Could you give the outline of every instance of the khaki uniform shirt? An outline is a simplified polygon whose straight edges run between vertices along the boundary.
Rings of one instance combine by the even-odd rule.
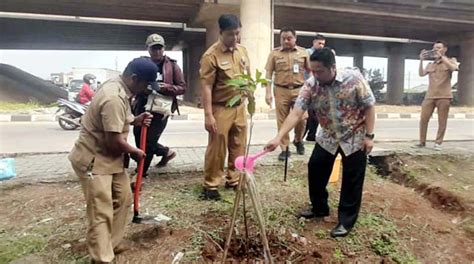
[[[238,44],[235,48],[229,49],[220,41],[218,41],[208,48],[201,58],[200,77],[203,84],[212,86],[212,103],[215,104],[224,105],[234,96],[238,94],[238,91],[232,86],[226,84],[227,81],[233,78],[237,75],[242,74],[249,71],[249,60],[246,48]]]
[[[451,90],[451,80],[452,72],[445,63],[441,62],[442,61],[436,62],[436,61],[428,64],[426,70],[429,76],[429,83],[428,90],[425,97],[427,99],[436,99],[449,98],[453,98]],[[457,60],[454,58],[450,58],[449,60],[457,64]]]
[[[271,79],[273,73],[275,73],[274,80],[274,85],[287,88],[299,87],[303,85],[305,80],[305,71],[310,68],[309,63],[309,57],[306,49],[295,45],[295,48],[291,50],[285,50],[281,47],[274,49],[268,56],[266,67],[265,66],[267,79]]]
[[[115,156],[108,153],[105,143],[105,133],[110,132],[121,133],[124,138],[127,139],[129,128],[135,117],[131,114],[130,100],[133,95],[119,76],[104,83],[93,98],[85,114],[80,121],[82,125],[79,137],[68,157],[71,162],[81,170],[86,171],[93,161],[92,174],[114,174],[124,172],[123,161],[123,155]]]

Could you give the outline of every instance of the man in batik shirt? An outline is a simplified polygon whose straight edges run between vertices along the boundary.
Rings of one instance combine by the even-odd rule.
[[[335,159],[338,153],[342,154],[343,172],[340,199],[338,210],[338,224],[330,232],[332,237],[346,236],[350,231],[356,222],[360,208],[367,158],[373,147],[375,112],[374,106],[375,99],[367,82],[357,69],[348,68],[343,70],[336,70],[334,53],[328,47],[314,52],[310,58],[310,64],[313,76],[307,80],[300,92],[293,111],[286,119],[277,136],[266,145],[265,149],[272,151],[279,146],[283,136],[296,125],[308,109],[314,110],[321,126],[316,138],[316,144],[308,163],[308,174],[309,192],[312,208],[301,212],[300,216],[305,218],[324,217],[329,215],[328,196],[326,186],[330,177]]]

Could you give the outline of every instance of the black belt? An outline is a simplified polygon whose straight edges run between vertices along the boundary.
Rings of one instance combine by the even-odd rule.
[[[304,85],[283,85],[275,84],[275,86],[276,86],[288,89],[297,89],[302,87]]]

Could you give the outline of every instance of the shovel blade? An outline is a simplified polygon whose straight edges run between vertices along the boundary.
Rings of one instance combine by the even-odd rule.
[[[133,216],[132,222],[138,224],[157,225],[159,225],[167,223],[167,222],[171,219],[161,214],[157,216],[143,215],[137,215],[139,214]]]

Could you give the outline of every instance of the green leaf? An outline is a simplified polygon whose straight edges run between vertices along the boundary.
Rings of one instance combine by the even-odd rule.
[[[250,97],[249,97],[248,101],[247,110],[250,115],[251,115],[252,117],[255,112],[256,107],[255,103],[255,99]]]
[[[261,79],[262,73],[263,72],[260,72],[257,68],[256,70],[256,79],[257,81]]]
[[[231,86],[238,87],[242,87],[247,86],[247,81],[244,80],[239,78],[233,78],[235,79],[231,79],[226,82],[226,84],[230,85]]]
[[[241,99],[241,95],[240,94],[233,96],[229,101],[228,99],[226,106],[228,107],[232,107]]]

